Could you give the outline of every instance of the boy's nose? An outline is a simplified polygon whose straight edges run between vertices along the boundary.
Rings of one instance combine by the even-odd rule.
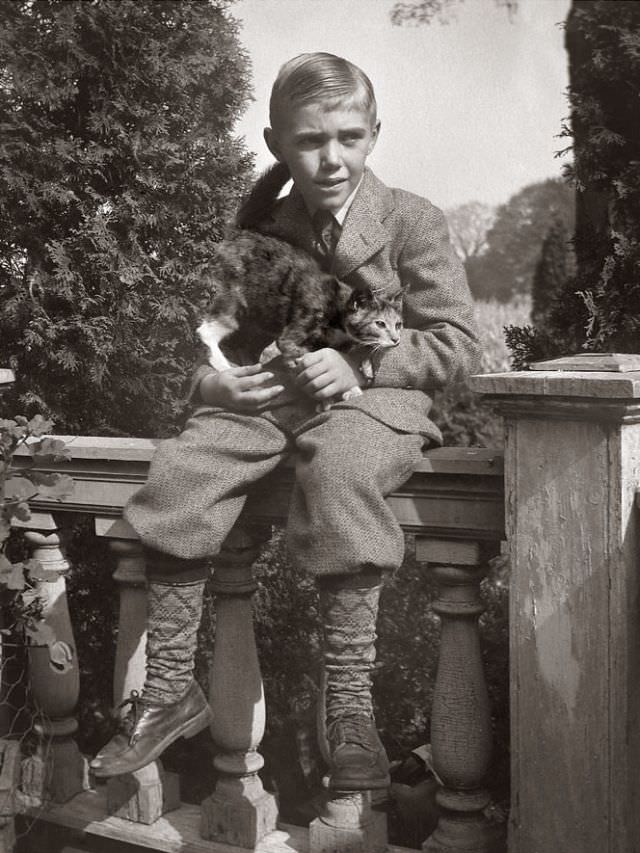
[[[336,140],[325,143],[321,155],[321,161],[323,166],[331,166],[340,164],[340,147]]]

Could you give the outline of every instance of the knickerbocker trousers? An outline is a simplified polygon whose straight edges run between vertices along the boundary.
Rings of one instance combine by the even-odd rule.
[[[359,572],[365,564],[393,571],[401,565],[404,548],[402,531],[383,498],[403,484],[421,458],[425,439],[420,435],[396,431],[359,409],[339,406],[318,414],[310,406],[291,405],[260,415],[247,415],[203,407],[192,416],[181,434],[160,444],[153,458],[147,482],[131,499],[124,512],[145,547],[167,556],[169,564],[188,566],[216,554],[240,513],[249,487],[275,468],[285,457],[294,454],[297,479],[292,494],[287,533],[289,553],[296,565],[316,576]]]

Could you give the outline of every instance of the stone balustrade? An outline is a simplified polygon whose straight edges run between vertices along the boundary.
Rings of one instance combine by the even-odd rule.
[[[640,357],[545,364],[548,369],[473,378],[472,385],[505,416],[504,472],[501,453],[450,447],[430,451],[405,486],[387,499],[404,528],[415,535],[417,557],[436,578],[440,592],[434,606],[442,621],[441,648],[431,716],[434,764],[441,782],[439,824],[422,848],[430,853],[496,853],[506,846],[485,818],[487,770],[491,748],[490,717],[482,666],[478,588],[490,558],[506,535],[512,567],[510,615],[512,798],[508,846],[510,853],[540,853],[556,849],[586,853],[627,853],[640,848],[637,759],[640,736],[640,587],[636,493],[640,480]],[[259,745],[263,730],[264,700],[250,614],[251,572],[255,544],[241,527],[218,559],[219,620],[213,682],[226,688],[210,697],[218,720],[211,731],[218,745],[219,786],[201,808],[174,804],[171,783],[158,765],[121,795],[117,811],[100,792],[88,790],[81,757],[73,749],[74,677],[58,690],[44,684],[34,687],[52,721],[54,750],[25,779],[50,802],[40,819],[164,851],[228,851],[232,845],[260,851],[327,851],[373,853],[387,846],[366,796],[333,800],[309,832],[278,825],[274,799],[261,787]],[[75,492],[61,504],[34,500],[29,532],[34,547],[47,549],[61,569],[52,612],[64,632],[70,630],[64,593],[64,563],[56,538],[67,511],[92,514],[97,535],[110,539],[116,559],[121,602],[114,698],[119,699],[143,679],[144,591],[138,547],[120,512],[126,499],[144,480],[154,441],[67,436],[73,459],[58,468],[74,477]],[[285,466],[258,486],[247,505],[249,517],[269,523],[285,516],[292,471]],[[30,679],[38,681],[39,669],[32,666]],[[23,793],[22,809],[34,805]]]

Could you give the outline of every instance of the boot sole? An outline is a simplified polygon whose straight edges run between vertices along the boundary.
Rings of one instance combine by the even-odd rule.
[[[206,707],[199,712],[195,717],[187,721],[179,728],[161,741],[143,757],[135,761],[127,762],[125,769],[110,770],[108,765],[104,767],[92,768],[93,775],[97,778],[109,778],[134,772],[156,760],[168,747],[180,737],[192,738],[213,722],[213,715],[210,708]],[[116,764],[121,763],[116,760]]]
[[[330,778],[329,783],[329,789],[336,791],[360,791],[386,789],[391,785],[390,775],[386,776],[373,779],[341,778],[336,779]]]

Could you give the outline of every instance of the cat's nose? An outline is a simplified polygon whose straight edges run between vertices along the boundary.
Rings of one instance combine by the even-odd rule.
[[[392,346],[396,346],[399,344],[400,340],[400,336],[396,335],[391,335]]]

